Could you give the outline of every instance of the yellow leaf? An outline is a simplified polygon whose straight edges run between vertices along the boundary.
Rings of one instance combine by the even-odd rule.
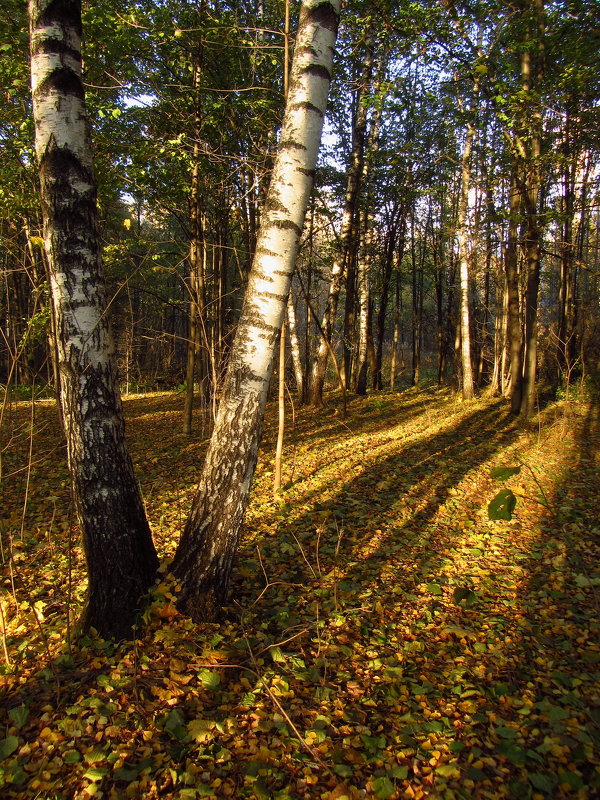
[[[215,736],[214,732],[215,724],[213,721],[204,719],[197,719],[189,722],[187,728],[189,735],[198,743],[204,744],[213,740]]]

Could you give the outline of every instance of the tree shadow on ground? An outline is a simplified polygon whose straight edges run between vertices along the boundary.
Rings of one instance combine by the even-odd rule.
[[[395,742],[422,759],[430,754],[431,742],[426,733],[444,734],[457,755],[454,779],[465,791],[480,786],[499,797],[530,797],[538,790],[557,798],[598,787],[598,710],[588,708],[600,656],[594,558],[582,558],[581,524],[598,487],[597,451],[598,437],[597,411],[590,410],[581,426],[573,459],[579,466],[559,476],[556,492],[544,489],[545,478],[535,466],[521,478],[531,497],[521,499],[522,514],[496,531],[483,512],[496,487],[489,477],[476,474],[479,466],[500,457],[502,466],[511,465],[520,432],[498,404],[465,416],[458,424],[397,448],[393,455],[372,456],[351,471],[332,477],[317,508],[323,518],[315,519],[314,507],[303,516],[281,522],[276,540],[263,539],[261,546],[265,575],[298,585],[312,583],[313,594],[290,588],[297,596],[292,603],[282,595],[261,601],[262,620],[271,617],[275,640],[302,624],[323,628],[302,651],[320,669],[322,682],[347,707],[361,707],[354,720],[373,727],[384,713],[382,733],[391,762]],[[401,663],[406,693],[393,692],[370,664]],[[369,753],[352,753],[348,763],[365,767]],[[235,589],[242,605],[250,587],[236,582]],[[281,566],[282,542],[291,557]],[[303,499],[317,505],[317,490]],[[543,471],[545,465],[542,440],[538,447]],[[414,780],[418,780],[420,766],[414,761]]]
[[[58,658],[46,675],[33,675],[7,697],[8,707],[29,704],[31,725],[19,733],[48,760],[39,762],[40,776],[53,760],[54,734],[69,736],[78,724],[84,731],[72,748],[94,741],[109,752],[156,750],[153,797],[178,798],[168,769],[183,773],[191,760],[218,777],[228,772],[235,796],[258,796],[242,772],[250,762],[263,766],[263,792],[269,797],[289,783],[291,796],[321,797],[325,786],[335,786],[286,727],[263,685],[266,680],[300,729],[326,733],[319,756],[362,789],[368,780],[389,777],[399,797],[409,786],[436,796],[529,798],[535,790],[557,799],[594,789],[593,770],[597,763],[593,682],[597,669],[597,641],[588,609],[594,605],[593,565],[581,542],[597,543],[598,532],[581,525],[589,506],[582,499],[597,478],[597,417],[586,416],[573,446],[575,468],[558,476],[559,491],[546,490],[554,514],[531,500],[520,498],[516,520],[499,526],[486,520],[485,506],[498,488],[482,465],[512,465],[522,443],[521,432],[500,401],[459,407],[440,422],[444,401],[438,397],[435,413],[427,414],[427,400],[407,393],[373,419],[356,412],[341,453],[332,457],[323,446],[281,503],[259,503],[252,511],[232,588],[230,615],[222,626],[186,627],[180,618],[154,618],[135,647],[123,646],[117,670],[110,652],[93,642],[80,657],[83,669]],[[156,474],[141,477],[156,490],[156,509],[168,494],[161,474],[183,493],[188,490],[181,452],[189,453],[189,469],[197,469],[197,443],[164,441]],[[219,733],[196,749],[179,739],[179,728],[196,718],[240,721],[236,734]],[[207,689],[196,673],[217,647],[227,651],[219,690]],[[138,452],[148,455],[171,425],[140,417]],[[303,431],[317,443],[321,418],[307,413]],[[321,783],[307,785],[300,767],[318,772]],[[72,788],[56,785],[51,796],[74,797]],[[85,766],[72,768],[73,786],[80,785]],[[523,492],[533,497],[537,484],[531,477]],[[124,798],[127,781],[113,782]],[[268,471],[271,455],[264,452],[262,469]],[[52,730],[41,737],[45,714]],[[256,664],[249,663],[248,646],[254,649]],[[153,662],[142,663],[145,648]]]

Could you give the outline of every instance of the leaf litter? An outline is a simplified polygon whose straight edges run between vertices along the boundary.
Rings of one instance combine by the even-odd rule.
[[[450,393],[413,390],[351,401],[349,419],[301,410],[288,436],[287,487],[273,500],[272,479],[276,409],[269,410],[253,494],[233,578],[230,603],[220,624],[196,625],[176,611],[178,586],[167,570],[191,499],[205,444],[206,421],[197,413],[198,434],[190,439],[179,433],[180,397],[166,394],[127,399],[128,438],[163,564],[134,642],[119,644],[74,635],[76,616],[86,590],[83,567],[55,408],[40,402],[32,419],[27,405],[11,407],[12,436],[3,453],[2,545],[3,701],[0,713],[0,786],[8,798],[319,798],[585,798],[600,794],[599,614],[598,423],[595,408],[548,406],[533,429],[520,429],[497,399],[460,403]],[[500,489],[515,499],[492,520],[487,509]],[[26,509],[22,506],[30,438],[33,445]]]

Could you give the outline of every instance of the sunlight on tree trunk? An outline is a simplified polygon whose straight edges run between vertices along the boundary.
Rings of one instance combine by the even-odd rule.
[[[312,2],[302,3],[288,98],[277,155],[242,313],[232,351],[218,414],[196,495],[172,568],[183,584],[178,607],[197,620],[213,619],[225,599],[233,560],[254,472],[275,347],[281,328],[316,165],[331,74],[333,52],[339,17],[339,2]]]

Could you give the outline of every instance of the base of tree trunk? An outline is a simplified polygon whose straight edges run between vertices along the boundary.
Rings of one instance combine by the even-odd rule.
[[[212,588],[204,589],[195,586],[193,591],[185,592],[176,604],[178,611],[191,619],[196,623],[208,623],[218,621],[222,615],[222,610],[223,602],[217,598],[216,592]]]
[[[131,640],[135,623],[144,606],[143,597],[153,583],[156,575],[158,563],[155,568],[148,572],[146,579],[142,584],[136,583],[135,589],[127,585],[127,593],[121,592],[103,597],[101,602],[97,597],[87,603],[81,615],[78,626],[82,632],[94,629],[100,637],[117,641]]]

